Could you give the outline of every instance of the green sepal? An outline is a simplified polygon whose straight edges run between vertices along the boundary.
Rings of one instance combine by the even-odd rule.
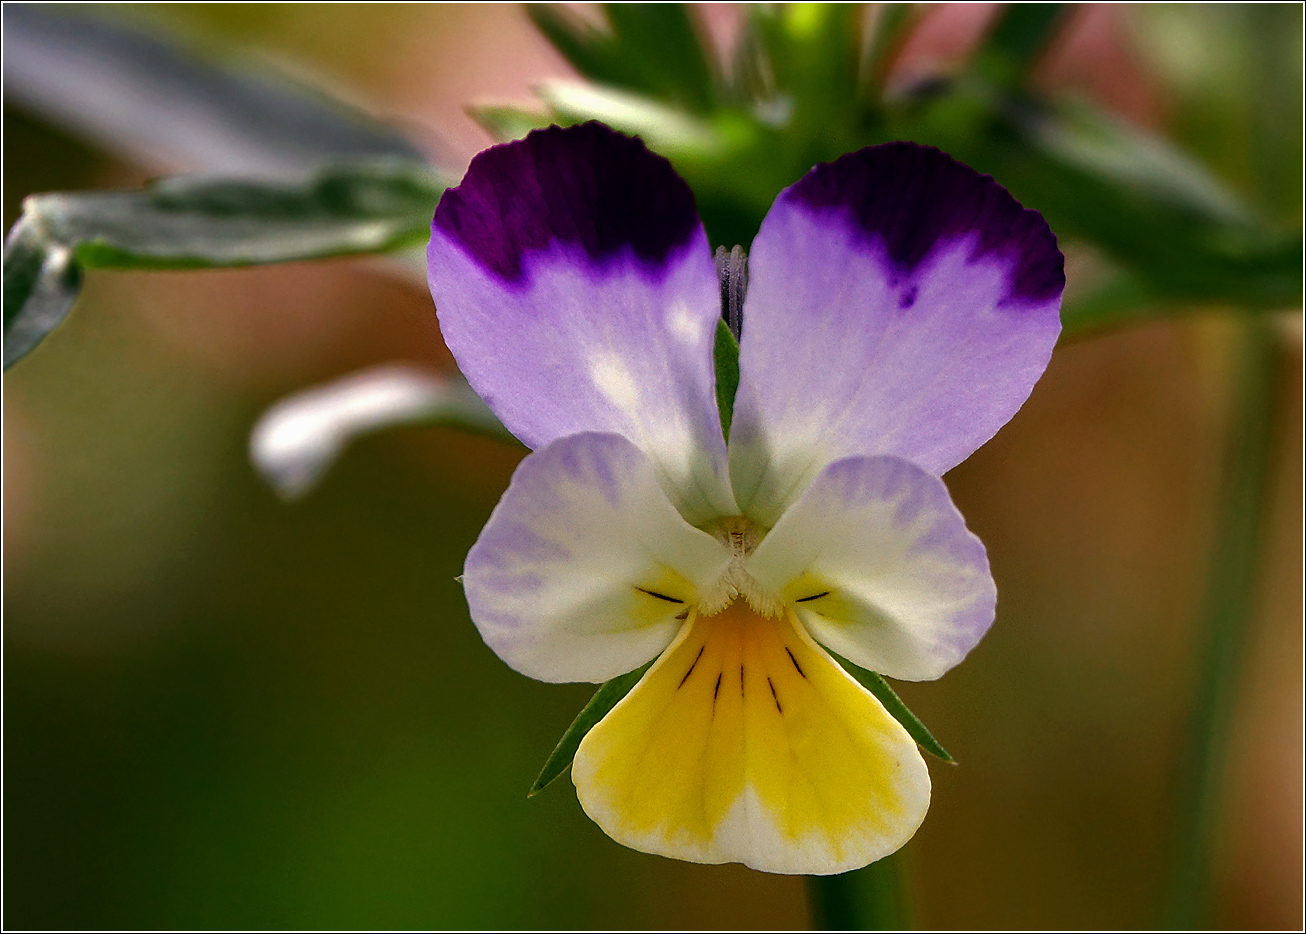
[[[631,690],[654,662],[650,661],[638,669],[605,682],[578,714],[560,740],[546,762],[541,772],[528,791],[528,797],[534,796],[550,784],[569,767],[585,735]]]
[[[739,360],[740,348],[739,343],[723,319],[718,324],[715,337],[714,352],[714,359],[716,378],[716,393],[723,433],[727,440],[732,422],[733,408],[740,377]]]
[[[533,796],[549,785],[569,767],[584,736],[631,690],[654,662],[650,662],[636,670],[605,682],[575,718],[554,749],[528,793],[528,797]],[[861,668],[835,654],[840,664],[881,702],[889,713],[905,728],[914,741],[929,753],[951,764],[957,764],[955,760],[897,695],[881,675]]]
[[[924,724],[905,704],[881,675],[862,668],[842,657],[831,653],[850,675],[875,696],[890,714],[903,726],[914,741],[924,750],[944,761],[955,765],[956,761],[930,732]]]

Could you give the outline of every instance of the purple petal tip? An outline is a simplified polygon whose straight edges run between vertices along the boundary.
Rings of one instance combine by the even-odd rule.
[[[937,243],[955,240],[975,232],[979,234],[978,255],[1002,255],[1013,267],[1004,303],[1041,304],[1055,299],[1065,287],[1063,258],[1044,219],[1038,212],[1022,207],[1001,185],[934,148],[903,141],[863,149],[814,168],[783,195],[815,209],[845,208],[867,238],[877,239],[904,275],[910,274],[929,254]],[[910,308],[915,296],[904,295],[902,305]]]
[[[700,225],[692,192],[665,158],[651,153],[640,139],[623,135],[595,122],[564,128],[556,126],[531,132],[525,139],[493,147],[474,157],[461,184],[445,193],[435,212],[432,228],[455,240],[484,267],[507,283],[524,280],[524,257],[560,242],[579,246],[592,260],[603,262],[627,249],[652,268],[662,267],[671,251],[689,241]]]

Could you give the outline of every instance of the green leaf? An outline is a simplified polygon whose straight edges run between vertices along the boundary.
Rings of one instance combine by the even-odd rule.
[[[638,669],[605,682],[576,717],[561,738],[528,792],[528,797],[533,796],[543,790],[569,767],[584,736],[631,690],[653,663],[651,661]]]
[[[200,176],[181,176],[160,181],[140,191],[95,192],[33,196],[25,204],[25,214],[37,218],[51,239],[75,247],[79,261],[91,268],[202,268],[264,264],[348,254],[380,252],[421,241],[428,234],[431,217],[444,187],[428,170],[401,163],[339,165],[318,171],[305,180],[286,183]]]
[[[838,655],[834,655],[841,665],[882,703],[888,712],[901,724],[916,743],[929,753],[951,764],[957,762],[933,736],[923,723],[901,700],[882,676],[877,673],[863,669]]]
[[[526,5],[526,12],[534,24],[557,50],[582,76],[593,81],[625,87],[634,87],[629,69],[612,53],[610,36],[562,8],[546,4],[532,3]]]
[[[267,410],[252,430],[249,445],[250,460],[263,478],[283,499],[295,500],[309,493],[352,442],[364,435],[396,427],[415,426],[439,426],[456,428],[514,444],[518,443],[462,378],[400,365],[387,365],[368,369],[287,397]]]
[[[1220,186],[1199,184],[1200,172],[1189,163],[1187,172],[1180,168],[1186,161],[1158,139],[1151,141],[1166,157],[1108,158],[1106,147],[1119,145],[1119,152],[1129,152],[1135,144],[1127,139],[1088,148],[1070,145],[1071,136],[1026,124],[1025,148],[1010,151],[1003,159],[1006,168],[982,163],[976,166],[1010,182],[1009,187],[1022,203],[1042,211],[1059,236],[1076,236],[1092,243],[1136,275],[1165,302],[1181,298],[1202,302],[1226,302],[1252,307],[1295,307],[1301,302],[1301,233],[1282,235],[1257,222],[1231,194],[1226,206]]]
[[[201,170],[284,177],[342,160],[398,159],[421,165],[425,160],[421,151],[395,130],[369,115],[296,82],[258,62],[217,62],[203,54],[206,50],[185,48],[179,38],[164,39],[125,24],[121,8],[109,16],[68,5],[10,4],[4,10],[5,104],[17,106],[155,171]]]
[[[44,238],[37,225],[28,218],[21,218],[11,231],[5,243],[3,265],[3,364],[5,369],[25,355],[62,322],[72,308],[81,285],[81,269],[69,248]]]
[[[716,393],[723,433],[728,440],[732,420],[734,404],[740,377],[739,362],[740,344],[725,321],[720,320],[716,331],[714,347],[714,359],[716,378]]]
[[[695,111],[706,111],[716,97],[716,77],[695,24],[682,4],[609,4],[604,7],[612,31],[604,31],[563,10],[548,5],[528,4],[527,11],[535,25],[580,74],[591,81],[648,96]]]
[[[1149,73],[1164,76],[1166,129],[1220,175],[1246,193],[1256,206],[1276,223],[1300,225],[1302,207],[1303,108],[1302,103],[1303,5],[1302,4],[1143,4],[1130,9],[1131,40]]]
[[[862,56],[861,27],[862,8],[851,4],[791,4],[774,7],[749,7],[749,27],[759,38],[773,83],[772,94],[775,100],[787,102],[789,113],[783,122],[786,128],[783,155],[788,161],[791,178],[798,178],[815,162],[829,161],[866,143],[860,138],[861,108],[858,98],[860,61]]]
[[[686,3],[606,3],[604,8],[612,27],[614,44],[622,56],[638,71],[641,81],[647,89],[696,110],[706,110],[714,102],[717,78],[698,28],[690,15]]]
[[[1058,3],[1011,3],[1006,5],[976,57],[971,69],[997,85],[1013,89],[1021,86],[1039,57],[1062,24],[1069,5]]]
[[[428,235],[430,220],[444,186],[428,169],[403,162],[334,165],[295,182],[255,181],[205,176],[184,176],[163,180],[141,190],[36,195],[24,200],[24,213],[5,244],[4,367],[8,367],[31,350],[66,316],[78,291],[79,267],[179,269],[254,265],[350,254],[381,252],[421,241]]]
[[[863,98],[872,103],[877,103],[885,80],[895,57],[915,20],[911,3],[879,3],[872,9],[869,35],[864,44],[859,66],[859,87]]]
[[[1198,303],[1189,298],[1160,293],[1134,272],[1117,269],[1092,287],[1067,296],[1061,310],[1062,328],[1059,345],[1099,335],[1107,330],[1133,324],[1207,311],[1227,314],[1230,306],[1217,302]],[[1238,309],[1246,319],[1282,310],[1272,305],[1254,305]]]
[[[1062,331],[1058,343],[1067,343],[1112,327],[1163,316],[1165,302],[1137,276],[1126,272],[1116,272],[1090,290],[1064,299],[1061,311]],[[1177,313],[1188,308],[1188,302],[1180,306],[1170,306],[1171,313]]]
[[[533,129],[546,127],[554,123],[553,117],[547,112],[529,110],[508,105],[488,105],[484,106],[467,106],[466,111],[474,119],[499,143],[522,138]]]
[[[1110,182],[1122,192],[1135,192],[1172,211],[1180,212],[1203,224],[1220,224],[1248,230],[1254,226],[1255,216],[1250,206],[1193,158],[1164,139],[1126,121],[1085,105],[1064,104],[1049,112],[1029,112],[1015,117],[1030,142],[1067,165]]]
[[[626,90],[570,80],[552,80],[541,83],[536,89],[538,94],[564,122],[600,121],[617,130],[642,137],[651,148],[669,158],[688,156],[698,159],[724,156],[729,144],[714,124],[683,109]]]

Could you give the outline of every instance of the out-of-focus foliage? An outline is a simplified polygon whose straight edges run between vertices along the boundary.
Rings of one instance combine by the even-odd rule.
[[[30,197],[4,245],[4,367],[22,358],[63,321],[76,300],[84,268],[205,268],[274,263],[355,253],[379,253],[422,241],[444,185],[412,145],[365,115],[282,80],[238,74],[189,56],[149,36],[98,19],[60,15],[19,4],[5,12],[6,92],[94,135],[118,141],[129,150],[152,147],[203,164],[212,160],[221,175],[168,178],[142,191],[53,194]]]
[[[141,191],[47,194],[28,197],[21,217],[6,240],[4,258],[4,364],[6,368],[32,350],[70,312],[81,285],[81,268],[128,269],[132,268],[189,269],[266,264],[350,254],[379,252],[422,241],[428,234],[430,216],[444,186],[426,167],[409,163],[373,164],[364,163],[319,170],[303,181],[287,182],[184,176],[166,179]]]
[[[1171,100],[1171,113],[1167,121],[1175,138],[1235,189],[1277,228],[1287,232],[1300,227],[1302,212],[1302,81],[1303,54],[1301,6],[1294,3],[1258,4],[1142,4],[1136,9],[1130,38],[1163,68]]]
[[[729,66],[722,68],[686,8],[678,4],[609,4],[606,30],[547,6],[530,6],[532,19],[587,81],[548,81],[539,89],[546,113],[495,106],[478,111],[485,126],[503,138],[516,137],[534,125],[597,119],[643,138],[670,157],[694,189],[710,235],[718,244],[748,243],[777,192],[815,164],[869,144],[902,138],[932,144],[1003,181],[1023,203],[1041,210],[1061,237],[1081,240],[1100,250],[1116,266],[1097,291],[1068,306],[1064,316],[1069,335],[1193,301],[1272,309],[1295,304],[1301,289],[1301,226],[1266,221],[1286,216],[1274,200],[1268,215],[1166,141],[1079,103],[1049,100],[1029,89],[1029,72],[1067,18],[1066,4],[1011,4],[963,73],[903,87],[888,86],[889,63],[916,15],[904,5],[787,5],[750,7]],[[113,113],[148,136],[161,121],[145,119],[159,92],[139,87],[155,72],[166,82],[168,106],[198,125],[197,134],[233,138],[263,153],[266,166],[305,160],[303,133],[315,139],[323,159],[367,150],[414,163],[420,157],[346,109],[279,85],[235,78],[137,34],[95,22],[21,10],[7,17],[16,93],[62,116],[103,130],[103,118],[80,91],[105,75],[126,105]],[[1295,99],[1268,81],[1258,84],[1251,137],[1266,137],[1272,153],[1256,156],[1249,170],[1264,187],[1281,181],[1296,135],[1283,130]],[[47,268],[46,288],[29,294],[66,303],[75,274],[62,262],[41,263],[42,227],[31,223],[14,242],[14,276],[31,278],[23,270]],[[14,287],[6,308],[6,336],[17,323],[6,365],[25,353],[63,318],[44,306],[28,312],[21,307],[27,291]],[[1280,56],[1292,48],[1264,25],[1291,15],[1277,12],[1241,34],[1265,40]],[[378,251],[393,247],[422,228],[409,224],[400,234],[361,240],[352,249]],[[278,262],[290,257],[282,251],[240,250],[244,262]],[[334,244],[293,252],[294,258],[342,252]],[[433,185],[411,204],[425,212],[440,188]],[[50,249],[69,244],[54,235]]]
[[[10,4],[4,11],[5,101],[17,103],[111,151],[156,170],[204,170],[262,178],[297,178],[327,162],[424,161],[421,151],[401,133],[352,106],[317,93],[264,64],[244,59],[210,59],[198,49],[125,25],[109,15],[53,9],[43,4]]]
[[[498,107],[484,112],[488,129],[513,136],[530,124],[597,119],[643,137],[669,156],[694,189],[711,236],[716,243],[748,243],[777,192],[812,166],[862,146],[901,138],[932,144],[1002,181],[1022,203],[1040,210],[1060,237],[1092,244],[1117,266],[1099,292],[1067,307],[1064,318],[1069,335],[1181,303],[1221,303],[1253,308],[1292,307],[1301,294],[1301,226],[1278,224],[1167,140],[1104,114],[1084,102],[1049,99],[1032,90],[1026,78],[1073,8],[1062,4],[1011,4],[969,66],[960,74],[907,87],[886,87],[887,65],[917,16],[904,5],[785,5],[751,8],[732,65],[724,75],[694,65],[692,82],[673,90],[649,82],[673,43],[690,63],[709,60],[702,36],[686,29],[682,12],[645,13],[638,31],[625,28],[621,4],[604,7],[614,24],[608,33],[550,7],[530,7],[531,14],[587,82],[547,82],[539,91],[549,110],[541,115]],[[1293,164],[1290,139],[1300,152],[1300,135],[1281,128],[1295,125],[1292,94],[1277,92],[1250,109],[1272,109],[1282,156],[1275,165]]]

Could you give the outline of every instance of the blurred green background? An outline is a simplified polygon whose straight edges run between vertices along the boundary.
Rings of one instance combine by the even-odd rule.
[[[262,409],[287,393],[370,364],[396,360],[450,367],[424,287],[371,260],[333,260],[259,269],[177,273],[93,273],[71,321],[4,378],[4,924],[18,928],[428,927],[795,928],[809,924],[802,880],[663,860],[618,847],[583,816],[566,781],[527,802],[524,791],[590,688],[536,684],[510,671],[478,639],[454,576],[520,455],[500,444],[437,429],[374,436],[352,449],[314,495],[283,505],[251,471],[246,437]],[[930,817],[903,854],[920,927],[1149,927],[1163,897],[1181,748],[1196,677],[1195,652],[1231,405],[1233,317],[1216,309],[1066,344],[1016,420],[946,479],[960,508],[989,549],[1000,596],[997,624],[967,662],[938,683],[902,685],[902,694],[961,763],[956,769],[930,762],[936,790]],[[1171,135],[1275,220],[1300,219],[1300,7],[1084,5],[1037,79]],[[535,82],[571,72],[516,6],[144,5],[122,11],[208,48],[255,50],[395,121],[455,177],[489,138],[462,110],[470,102],[528,98]],[[1301,926],[1301,316],[1289,309],[1273,318],[1280,354],[1268,524],[1216,833],[1214,901],[1216,927]],[[4,108],[4,218],[7,229],[30,191],[138,185],[148,175],[11,106]],[[928,7],[895,67],[905,75],[954,67],[983,32],[993,4]],[[1266,43],[1296,40],[1296,70],[1266,73]],[[719,44],[733,35],[730,7],[701,11]],[[1067,250],[1070,285],[1096,258]]]

